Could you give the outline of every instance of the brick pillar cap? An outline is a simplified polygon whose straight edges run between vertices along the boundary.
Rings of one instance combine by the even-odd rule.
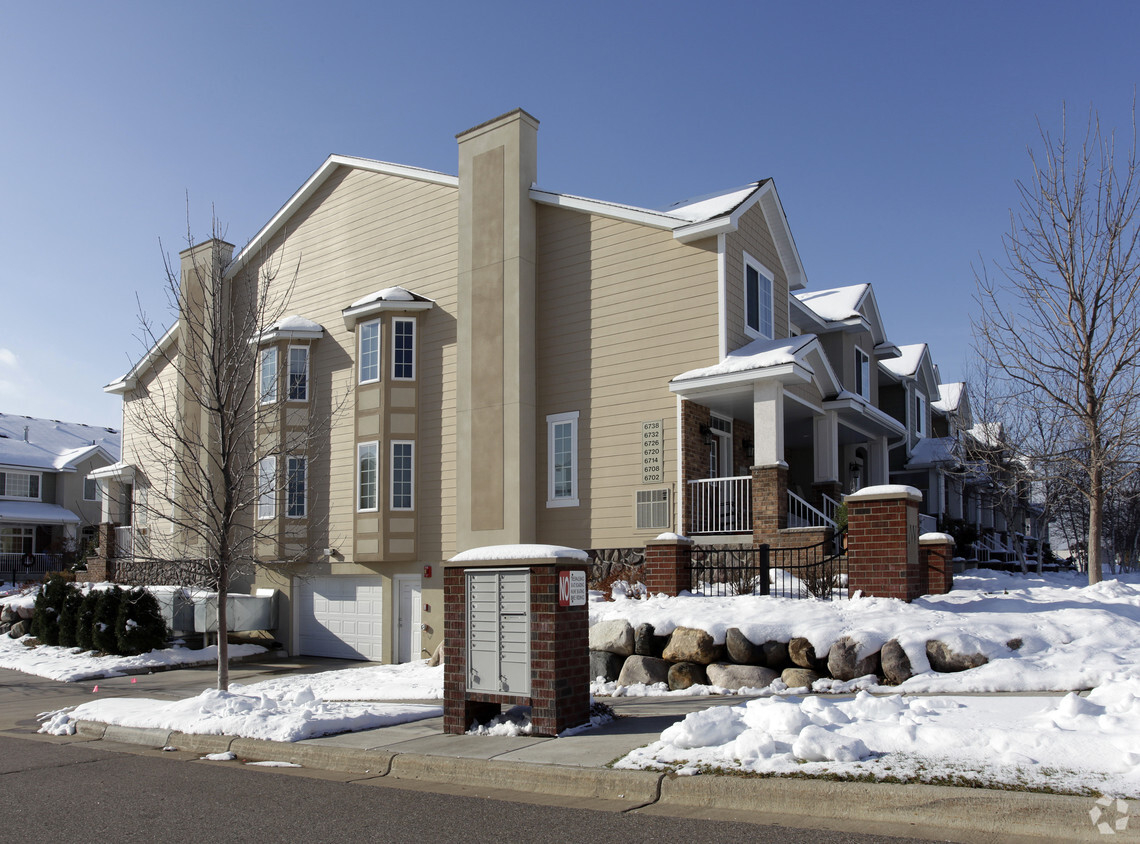
[[[694,541],[690,538],[676,533],[667,532],[659,535],[652,540],[648,540],[645,545],[649,546],[687,544],[692,545]]]
[[[862,488],[856,492],[844,496],[844,502],[853,501],[857,502],[870,501],[905,499],[910,501],[921,502],[922,494],[919,490],[911,486],[903,485],[876,485]]]
[[[919,545],[954,544],[955,540],[950,534],[939,532],[930,532],[921,535],[919,538]]]

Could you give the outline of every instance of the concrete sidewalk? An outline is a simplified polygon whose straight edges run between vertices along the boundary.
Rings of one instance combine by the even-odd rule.
[[[244,761],[280,761],[340,774],[342,781],[528,802],[627,812],[631,811],[966,842],[1055,841],[1105,840],[1090,820],[1093,798],[954,787],[712,775],[682,777],[658,772],[615,770],[608,765],[631,750],[656,740],[663,729],[691,712],[715,705],[737,705],[744,697],[622,698],[608,700],[619,716],[613,723],[564,738],[444,735],[441,718],[287,743],[218,736],[202,736],[80,722],[76,739],[97,741],[109,747],[177,748],[170,755],[188,759],[229,751]]]

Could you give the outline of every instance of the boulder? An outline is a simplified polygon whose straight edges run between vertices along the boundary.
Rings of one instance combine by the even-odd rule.
[[[17,613],[10,606],[6,605],[0,608],[0,623],[4,623],[11,624],[16,622],[19,618]]]
[[[823,661],[817,657],[814,647],[810,641],[803,637],[796,637],[791,639],[788,645],[789,658],[793,665],[803,668],[818,671],[822,666]]]
[[[606,651],[590,650],[589,654],[590,666],[590,680],[601,678],[607,682],[617,680],[619,676],[626,658],[620,655]]]
[[[707,685],[709,681],[704,665],[691,662],[681,662],[671,665],[667,673],[667,682],[670,690],[683,690],[695,685]]]
[[[777,672],[791,665],[789,657],[789,648],[787,643],[776,641],[767,641],[762,645],[763,659],[763,665]]]
[[[780,679],[790,688],[810,687],[815,681],[821,679],[821,675],[813,670],[799,667],[786,669],[780,674]]]
[[[705,665],[717,661],[720,649],[717,648],[711,635],[703,630],[678,626],[673,632],[663,653],[663,658],[671,662],[693,662]]]
[[[31,622],[23,619],[13,624],[7,635],[14,639],[18,639],[28,634]]]
[[[882,673],[887,683],[893,685],[901,684],[914,675],[909,658],[902,647],[896,639],[892,639],[883,646],[880,654]]]
[[[762,665],[764,657],[762,647],[757,645],[747,638],[738,628],[733,627],[726,630],[725,645],[728,658],[735,663],[743,665]]]
[[[662,652],[663,644],[658,641],[663,637],[656,637],[654,625],[647,623],[640,623],[634,633],[634,653],[638,655],[660,657]]]
[[[616,682],[623,687],[638,684],[652,685],[658,683],[667,683],[670,664],[663,659],[638,655],[632,655],[625,660]]]
[[[964,671],[988,663],[988,658],[980,653],[970,654],[962,654],[955,651],[947,644],[939,640],[929,640],[926,644],[926,653],[932,669],[935,671],[944,673]]]
[[[16,607],[16,611],[19,619],[29,621],[33,618],[35,610],[33,606],[27,606],[21,605]]]
[[[710,683],[727,689],[758,688],[765,688],[780,676],[777,672],[765,667],[753,665],[744,665],[729,663],[714,663],[707,666],[706,673]]]
[[[843,681],[847,681],[870,674],[879,674],[881,669],[879,651],[858,659],[859,643],[849,636],[845,636],[832,645],[828,653],[827,668],[833,678]]]
[[[593,651],[604,651],[624,656],[628,656],[634,653],[634,632],[629,622],[622,619],[617,619],[599,622],[589,628],[589,649]]]

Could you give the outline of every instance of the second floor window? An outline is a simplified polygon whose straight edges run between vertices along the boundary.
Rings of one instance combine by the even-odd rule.
[[[870,386],[870,359],[868,355],[860,349],[856,347],[855,352],[855,392],[863,398],[869,401],[871,397]]]
[[[359,383],[369,383],[379,381],[380,377],[380,322],[376,320],[359,325]]]
[[[309,351],[307,347],[299,346],[289,347],[288,368],[288,400],[293,401],[308,401],[307,389],[309,362]]]
[[[915,393],[915,435],[920,438],[927,436],[926,415],[926,408],[927,404],[925,396],[919,393]]]
[[[378,509],[378,442],[358,443],[357,491],[359,511],[374,511]]]
[[[276,457],[270,456],[261,459],[258,464],[258,496],[257,503],[258,519],[273,519],[276,514]]]
[[[746,331],[756,337],[770,339],[774,338],[773,313],[773,280],[758,266],[746,257],[745,262],[745,315]]]
[[[392,334],[393,358],[392,362],[393,378],[399,380],[414,380],[414,351],[415,321],[407,318],[395,318],[392,324]]]
[[[413,510],[413,466],[414,444],[409,441],[394,441],[391,445],[392,452],[391,459],[391,510]]]
[[[85,501],[96,501],[99,497],[97,480],[93,478],[85,478],[83,485],[83,497]]]
[[[260,389],[261,403],[265,404],[277,402],[277,348],[271,348],[262,349],[260,357]]]
[[[307,468],[307,459],[303,457],[291,457],[287,458],[286,516],[293,518],[304,518],[307,514],[306,478]]]
[[[0,497],[23,498],[40,500],[40,482],[41,478],[39,474],[20,472],[2,471],[0,475]]]

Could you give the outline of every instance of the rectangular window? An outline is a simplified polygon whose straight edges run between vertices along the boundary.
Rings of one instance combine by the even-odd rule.
[[[34,529],[30,527],[1,527],[0,532],[0,553],[25,554],[25,555],[34,553]]]
[[[357,473],[358,511],[374,511],[378,509],[378,442],[358,443],[358,468]]]
[[[746,333],[759,338],[772,339],[774,335],[773,302],[773,277],[745,254],[745,323]]]
[[[369,383],[380,381],[380,321],[365,322],[358,327],[359,339],[359,383]]]
[[[260,357],[260,392],[262,405],[277,402],[277,350],[274,346],[262,350]]]
[[[6,471],[0,473],[0,497],[22,498],[40,500],[40,474],[34,473]]]
[[[289,348],[288,359],[288,400],[293,401],[308,401],[307,391],[309,360],[309,351],[307,347],[301,346],[294,346]]]
[[[414,464],[414,443],[409,441],[394,441],[391,445],[391,510],[414,510],[414,485],[413,476]]]
[[[415,320],[407,318],[394,318],[392,326],[392,332],[393,358],[392,362],[393,378],[399,380],[414,380],[414,356]]]
[[[83,499],[86,501],[95,501],[99,499],[98,490],[98,483],[96,479],[92,478],[84,478],[83,489]]]
[[[291,518],[305,518],[307,514],[306,483],[307,465],[307,458],[289,456],[287,460],[287,504],[286,515]]]
[[[577,432],[579,415],[577,411],[547,416],[548,434],[548,507],[576,506],[580,503],[578,497]]]
[[[915,395],[915,432],[917,437],[921,438],[927,436],[926,425],[926,407],[927,403],[924,395],[917,393]]]
[[[868,355],[856,346],[855,351],[855,367],[856,393],[865,399],[869,401],[871,397],[870,384],[870,359]]]
[[[275,518],[276,512],[276,482],[276,459],[273,455],[260,459],[258,466],[258,518],[264,520]]]

